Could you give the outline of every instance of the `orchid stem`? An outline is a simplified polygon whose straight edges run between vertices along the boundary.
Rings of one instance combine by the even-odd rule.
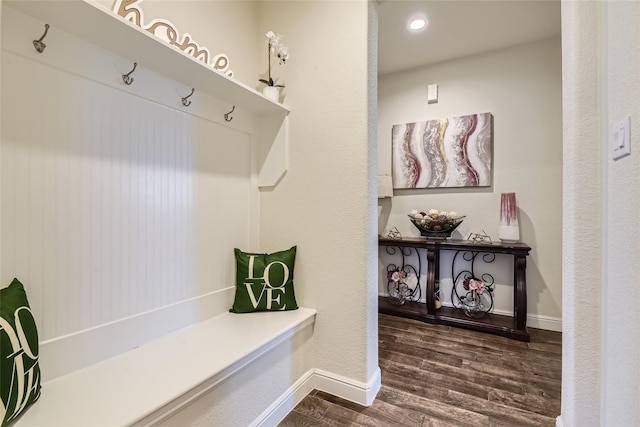
[[[271,50],[271,43],[268,43],[268,78],[269,84],[267,85],[271,86],[271,68],[270,64]]]

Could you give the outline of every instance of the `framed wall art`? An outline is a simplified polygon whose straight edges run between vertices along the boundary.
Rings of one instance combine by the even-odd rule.
[[[392,129],[392,180],[394,189],[466,187],[483,187],[491,185],[492,173],[492,150],[493,130],[491,113],[482,113],[420,122],[394,125]]]

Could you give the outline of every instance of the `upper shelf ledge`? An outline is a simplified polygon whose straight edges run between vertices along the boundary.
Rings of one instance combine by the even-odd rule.
[[[13,0],[4,0],[1,5],[10,7],[50,25],[52,30],[59,29],[137,63],[141,66],[153,70],[185,85],[206,93],[220,100],[258,114],[280,113],[286,115],[290,110],[283,105],[270,100],[252,88],[224,75],[191,56],[157,38],[139,27],[119,16],[97,3],[87,0],[65,1],[39,0],[35,1]]]

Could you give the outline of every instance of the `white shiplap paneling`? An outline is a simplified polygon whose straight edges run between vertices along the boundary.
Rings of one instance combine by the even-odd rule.
[[[2,283],[6,283],[15,276],[25,283],[40,327],[41,340],[48,340],[232,286],[234,278],[232,247],[249,245],[248,225],[251,221],[251,135],[122,90],[117,90],[97,80],[50,65],[21,54],[3,51],[2,58]],[[141,72],[135,79],[145,79]]]

